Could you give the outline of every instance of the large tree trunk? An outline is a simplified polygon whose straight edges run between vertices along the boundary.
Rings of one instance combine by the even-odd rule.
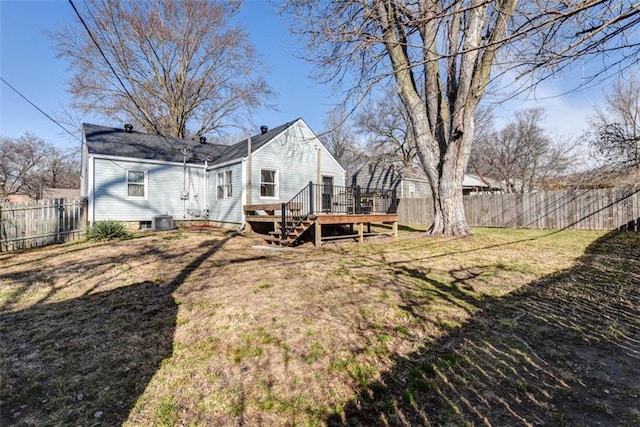
[[[430,234],[461,235],[467,235],[471,232],[466,219],[463,202],[463,190],[462,186],[465,172],[469,158],[474,127],[474,118],[467,116],[464,128],[464,133],[460,134],[447,144],[447,149],[442,159],[437,178],[437,187],[433,194],[434,223],[429,230]]]
[[[416,149],[422,168],[429,180],[433,196],[434,222],[430,230],[431,234],[465,235],[471,233],[465,217],[462,195],[462,184],[470,153],[475,128],[474,113],[488,83],[497,45],[492,44],[505,34],[507,21],[512,14],[518,0],[504,0],[491,5],[483,0],[471,0],[466,8],[465,2],[454,2],[452,10],[443,16],[439,3],[421,0],[417,2],[421,16],[426,17],[420,29],[423,45],[423,64],[419,66],[413,62],[410,53],[411,28],[407,27],[402,17],[403,10],[401,2],[387,1],[374,2],[373,12],[382,30],[382,39],[390,60],[398,94],[407,110],[416,144]],[[439,33],[434,16],[440,15],[448,26],[447,39],[439,40]],[[447,56],[438,56],[433,50],[442,41],[445,48]],[[417,86],[421,72],[424,84],[424,93],[420,92]],[[487,23],[492,31],[483,37],[483,30]]]

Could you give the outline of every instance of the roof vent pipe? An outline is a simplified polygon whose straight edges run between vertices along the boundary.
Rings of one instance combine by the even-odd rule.
[[[204,136],[200,136],[199,139],[200,144],[206,144],[206,137]]]
[[[260,127],[261,133],[262,134],[266,134],[268,130],[268,127],[264,125]]]
[[[125,123],[124,128],[127,133],[131,133],[133,130],[133,126],[130,124],[126,124]]]

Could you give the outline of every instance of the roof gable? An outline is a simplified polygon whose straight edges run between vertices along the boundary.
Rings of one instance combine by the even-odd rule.
[[[252,153],[254,152],[271,141],[291,126],[300,119],[296,119],[296,120],[283,124],[272,129],[268,129],[266,132],[255,135],[251,137],[251,147]],[[219,157],[218,157],[213,160],[212,164],[218,164],[246,157],[248,153],[248,138],[228,147]]]

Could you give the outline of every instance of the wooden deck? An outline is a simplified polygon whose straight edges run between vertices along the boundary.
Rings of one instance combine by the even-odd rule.
[[[384,233],[371,233],[370,228],[371,224],[389,224],[392,226],[390,235],[394,237],[398,236],[398,214],[323,214],[317,216],[315,220],[315,246],[320,246],[323,240],[333,240],[338,237],[345,238],[357,238],[359,243],[364,242],[365,232],[365,225],[367,228],[367,235],[382,234]],[[323,238],[322,233],[322,225],[353,225],[357,230],[357,234],[349,234],[342,236],[328,236]]]
[[[261,205],[244,205],[246,223],[253,229],[261,224],[272,223],[274,230],[265,240],[270,243],[279,244],[286,246],[295,242],[308,230],[312,229],[314,245],[318,247],[325,241],[353,238],[362,243],[367,236],[388,234],[394,237],[398,236],[398,215],[394,213],[348,214],[322,213],[305,216],[304,225],[288,240],[282,239],[278,232],[282,219],[281,204],[265,204]],[[323,235],[323,227],[327,228],[336,226],[348,226],[353,232],[337,235]],[[384,224],[391,225],[391,231],[387,233],[371,233],[371,224]]]

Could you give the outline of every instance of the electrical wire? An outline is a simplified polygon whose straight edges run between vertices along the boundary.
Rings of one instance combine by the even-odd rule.
[[[120,78],[91,32],[86,23],[75,6],[72,0],[68,0],[84,27],[114,75],[121,85],[124,91],[134,104],[138,110],[142,112],[139,105],[128,90],[123,82]],[[1,81],[33,107],[63,130],[81,143],[81,145],[86,146],[86,142],[75,134],[69,130],[43,110],[2,77],[0,76]],[[156,124],[152,123],[158,135],[173,151],[179,154],[184,154],[167,139],[159,130]],[[112,159],[107,159],[113,164],[123,170],[127,170],[127,168]],[[189,180],[192,188],[195,190],[191,176],[191,168],[189,168]],[[200,209],[200,206],[198,199],[196,203]],[[95,17],[91,14],[94,20],[95,22]]]
[[[86,146],[86,142],[69,130],[60,123],[39,107],[32,101],[23,94],[2,77],[0,75],[0,80],[5,84],[18,95],[22,98],[28,103],[51,121],[61,128],[67,133],[80,142],[82,146]],[[106,159],[122,170],[129,170],[125,167],[113,159]]]
[[[75,13],[104,60],[114,76],[117,79],[127,96],[135,106],[137,110],[144,114],[143,110],[127,88],[96,39],[85,21],[76,7],[72,0],[68,0]],[[182,154],[179,148],[178,148],[167,139],[160,131],[156,123],[151,121],[150,124],[153,126],[156,133],[176,154]],[[99,28],[93,14],[86,3],[85,4],[97,27]]]
[[[30,100],[13,86],[4,79],[5,78],[0,77],[0,80],[4,83],[17,94],[32,106],[38,110],[42,114],[62,129],[67,133],[79,141],[83,144],[85,143],[81,139],[75,134],[70,131],[57,121],[39,107],[33,102]]]
[[[5,80],[4,78],[0,77],[0,80],[4,83],[27,102],[36,109],[42,114],[69,134],[80,142],[82,146],[86,146],[86,142],[74,134],[53,118],[29,99],[23,94]],[[119,164],[113,159],[107,159],[116,166],[123,170],[127,170],[128,169]]]

